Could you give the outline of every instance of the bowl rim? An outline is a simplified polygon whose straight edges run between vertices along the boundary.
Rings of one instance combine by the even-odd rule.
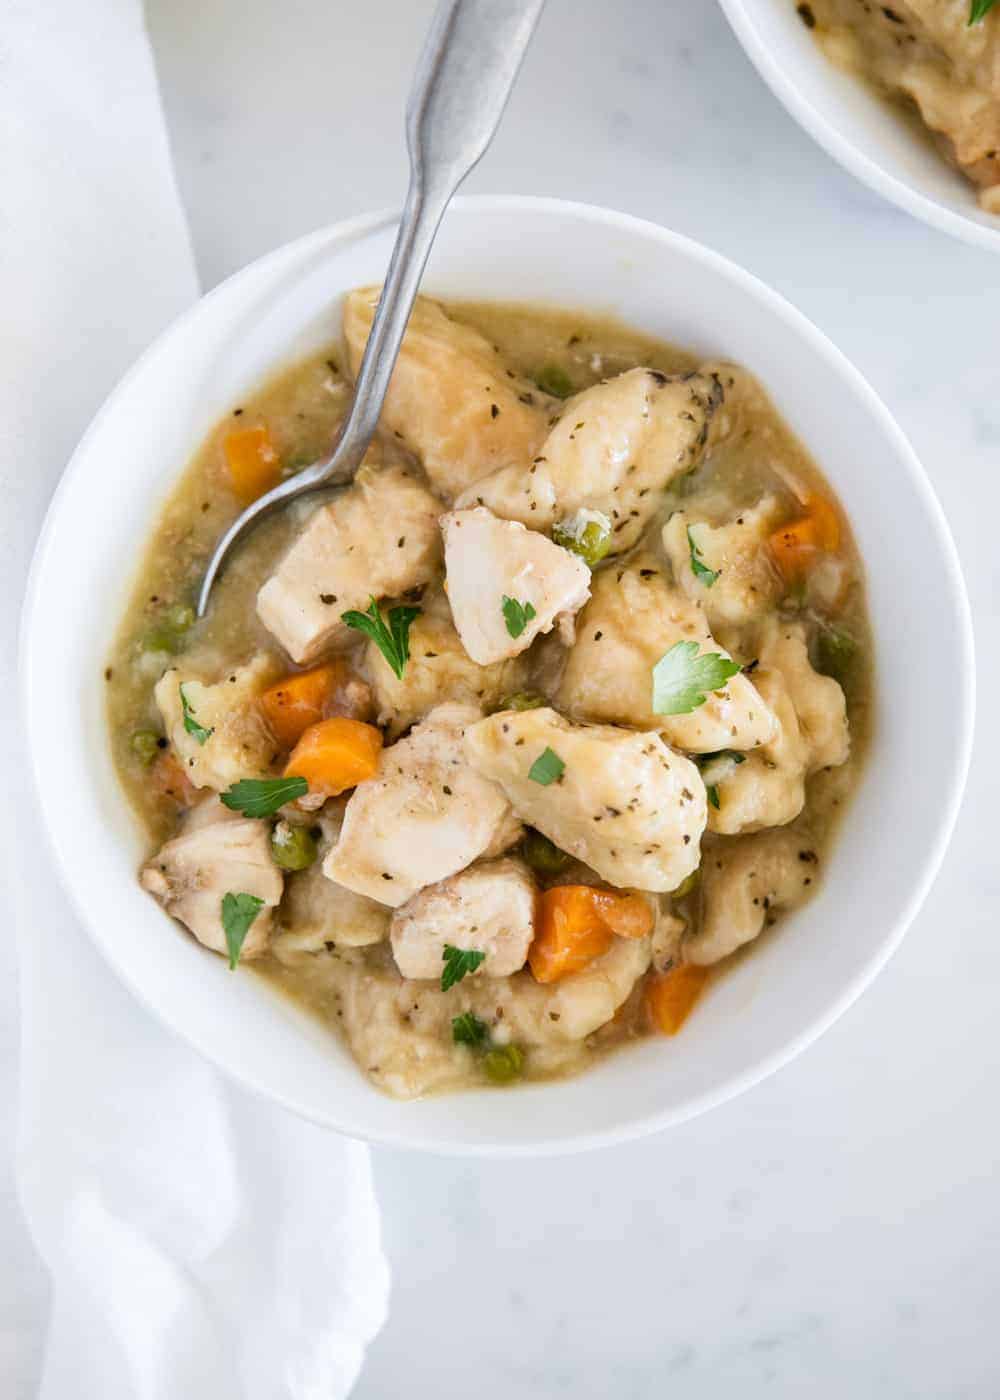
[[[203,307],[239,281],[294,252],[305,254],[311,247],[363,238],[399,220],[398,211],[380,211],[337,222],[285,244],[240,269],[187,308],[158,335],[111,390],[74,449],[48,507],[31,562],[20,620],[18,682],[22,726],[28,742],[28,769],[45,838],[60,883],[80,923],[120,981],[160,1023],[245,1090],[317,1124],[371,1143],[441,1155],[505,1158],[562,1155],[632,1141],[686,1121],[741,1094],[787,1064],[823,1034],[867,988],[898,947],[936,878],[958,816],[971,760],[975,704],[974,644],[970,606],[956,545],[929,477],[893,416],[858,369],[800,310],[754,275],[716,251],[659,224],[617,210],[559,198],[511,194],[456,197],[452,206],[461,211],[512,213],[530,211],[554,213],[653,239],[742,288],[817,350],[862,401],[895,449],[934,526],[958,630],[957,643],[963,660],[960,704],[956,706],[957,758],[946,793],[941,795],[934,837],[924,863],[896,920],[873,944],[871,955],[824,1012],[779,1048],[718,1085],[674,1105],[609,1128],[515,1142],[435,1138],[432,1142],[408,1130],[407,1106],[402,1104],[398,1129],[372,1131],[285,1094],[260,1085],[237,1062],[226,1059],[151,997],[145,985],[120,965],[93,906],[85,902],[70,871],[45,801],[30,705],[34,651],[43,644],[32,624],[42,593],[42,577],[64,497],[86,466],[89,443],[128,394],[131,385],[167,341],[184,335]]]
[[[996,252],[1000,251],[1000,214],[996,218],[995,229],[941,203],[883,165],[854,144],[812,102],[801,85],[775,57],[760,35],[752,11],[757,0],[719,0],[720,5],[746,54],[769,89],[805,131],[836,161],[870,188],[919,220],[966,243]]]

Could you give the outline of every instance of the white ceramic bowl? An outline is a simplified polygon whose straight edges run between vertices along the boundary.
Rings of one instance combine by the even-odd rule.
[[[765,81],[793,116],[826,151],[870,187],[924,221],[970,243],[1000,251],[1000,217],[981,210],[973,186],[889,104],[855,76],[832,65],[799,17],[793,0],[719,0],[741,44]]]
[[[956,555],[938,503],[911,449],[874,393],[834,347],[792,307],[733,264],[671,232],[624,215],[557,201],[504,197],[459,200],[445,220],[424,286],[443,295],[544,301],[616,314],[635,326],[710,355],[727,355],[753,367],[828,474],[851,517],[867,568],[880,678],[877,731],[870,762],[816,898],[713,989],[678,1039],[652,1038],[610,1057],[579,1079],[507,1092],[479,1091],[400,1105],[371,1088],[334,1037],[249,974],[232,975],[169,920],[135,882],[145,843],[114,774],[105,727],[102,667],[148,533],[170,488],[207,429],[270,370],[334,337],[344,290],[382,277],[395,229],[392,216],[369,216],[299,240],[237,274],[191,309],[155,343],[112,394],[76,451],[51,507],[36,554],[24,619],[22,662],[25,710],[33,767],[59,873],[94,940],[128,987],[176,1032],[245,1085],[306,1116],[355,1136],[422,1149],[503,1155],[577,1149],[638,1136],[718,1104],[786,1062],[833,1022],[888,959],[925,895],[951,830],[966,772],[972,727],[973,663],[967,604]]]

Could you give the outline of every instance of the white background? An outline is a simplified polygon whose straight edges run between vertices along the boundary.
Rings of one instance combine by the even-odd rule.
[[[863,1001],[798,1062],[733,1104],[648,1142],[573,1159],[492,1165],[373,1152],[395,1285],[391,1320],[372,1350],[355,1395],[362,1400],[413,1393],[446,1400],[573,1395],[578,1400],[714,1397],[995,1397],[1000,1391],[996,1306],[1000,1291],[997,1076],[1000,1065],[1000,887],[995,809],[1000,773],[991,715],[1000,680],[996,520],[1000,502],[1000,259],[929,230],[870,194],[815,147],[764,88],[711,0],[550,0],[501,132],[468,190],[548,193],[615,206],[670,225],[731,256],[789,297],[851,357],[896,414],[932,475],[957,538],[973,601],[980,671],[980,738],[959,830],[932,896],[897,957]],[[342,216],[400,203],[406,179],[401,117],[410,68],[432,5],[427,0],[147,0],[180,182],[206,287],[276,244]],[[16,1349],[40,1292],[27,1279],[0,1339]],[[950,686],[948,674],[883,676],[889,695],[896,686]],[[892,500],[883,501],[885,530],[894,529]]]

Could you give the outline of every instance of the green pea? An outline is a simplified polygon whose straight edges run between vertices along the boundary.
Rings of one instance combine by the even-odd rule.
[[[683,899],[692,893],[697,886],[700,880],[700,866],[683,880],[679,886],[671,892],[671,898],[676,899]]]
[[[185,634],[193,626],[196,619],[194,609],[187,604],[173,604],[163,609],[143,637],[143,649],[147,651],[175,653],[182,648]]]
[[[578,555],[592,569],[608,554],[611,542],[611,531],[597,521],[588,521],[582,531],[569,530],[558,524],[553,528],[553,542]]]
[[[572,857],[558,847],[539,831],[529,828],[526,833],[522,847],[522,854],[528,865],[542,874],[556,874],[564,870],[571,861]]]
[[[524,1062],[524,1054],[517,1045],[510,1044],[505,1046],[493,1048],[486,1053],[483,1059],[483,1069],[488,1079],[493,1083],[499,1085],[511,1083],[521,1076]]]
[[[849,680],[857,652],[857,642],[849,634],[834,627],[824,627],[819,631],[815,644],[817,665],[820,672],[835,679],[843,686]]]
[[[145,767],[152,763],[160,749],[160,738],[155,731],[148,729],[134,731],[131,737],[130,744],[133,754]]]
[[[567,372],[559,366],[549,364],[539,370],[535,376],[535,382],[542,391],[560,399],[569,398],[574,392],[574,386]]]
[[[529,691],[520,691],[512,694],[503,699],[497,710],[527,711],[548,705],[547,697],[537,692]]]
[[[307,868],[316,860],[318,852],[316,842],[309,829],[304,826],[293,825],[286,821],[279,821],[275,827],[271,837],[271,850],[274,861],[280,868],[290,871],[298,871]]]

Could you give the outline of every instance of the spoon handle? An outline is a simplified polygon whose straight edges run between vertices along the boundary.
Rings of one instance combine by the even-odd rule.
[[[328,480],[346,480],[356,471],[373,435],[427,259],[443,214],[457,187],[485,152],[495,132],[545,0],[441,0],[419,61],[407,107],[407,140],[410,162],[410,183],[397,237],[357,380],[352,408],[341,436],[341,446],[330,463]]]

